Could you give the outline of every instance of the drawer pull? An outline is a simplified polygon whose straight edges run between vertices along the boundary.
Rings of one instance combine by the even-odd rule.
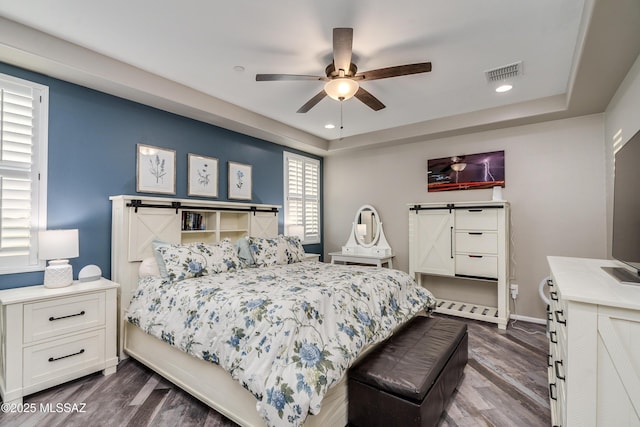
[[[469,209],[468,212],[481,212],[484,210],[482,209]]]
[[[61,320],[62,319],[79,316],[85,315],[85,311],[84,310],[79,313],[68,315],[67,316],[55,317],[51,316],[49,319],[49,321]]]
[[[552,400],[557,401],[557,396],[555,396],[556,383],[550,383],[549,386],[549,395]]]
[[[547,363],[548,367],[554,366],[552,365],[552,361],[553,357],[552,354],[548,354],[548,358]]]
[[[469,258],[483,258],[483,256],[481,255],[468,255]]]
[[[567,321],[563,318],[561,321],[560,316],[561,314],[563,317],[563,310],[556,310],[555,312],[555,316],[557,323],[561,324],[566,325]]]
[[[558,299],[557,292],[553,291],[552,291],[549,293],[552,300],[554,301],[558,301]]]
[[[469,235],[483,235],[483,233],[481,232],[468,232]]]
[[[554,283],[552,279],[548,279],[546,283],[548,285],[546,286],[553,287],[555,286]]]
[[[560,374],[559,366],[564,364],[563,363],[562,360],[558,360],[560,361],[555,361],[555,370],[556,378],[560,379],[561,380],[565,380],[566,378],[565,376],[561,375]]]
[[[55,358],[53,357],[51,357],[47,360],[50,362],[58,361],[59,360],[74,356],[79,355],[84,353],[86,351],[83,349],[79,350],[81,351],[67,355]]]
[[[556,331],[550,331],[549,337],[551,342],[555,344],[559,343],[558,342],[557,339],[557,335]]]

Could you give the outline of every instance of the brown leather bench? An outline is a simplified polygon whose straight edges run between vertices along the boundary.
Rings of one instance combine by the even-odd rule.
[[[452,394],[462,378],[468,358],[468,348],[467,325],[462,322],[447,318],[419,316],[413,319],[401,330],[388,339],[350,369],[348,375],[348,413],[349,425],[354,427],[429,426],[436,426]]]

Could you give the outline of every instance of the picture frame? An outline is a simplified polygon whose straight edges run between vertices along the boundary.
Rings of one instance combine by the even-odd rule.
[[[216,158],[189,153],[188,156],[188,184],[187,195],[214,198],[218,198],[218,159]]]
[[[251,165],[228,161],[228,199],[245,200],[251,200],[252,190],[252,167]]]
[[[143,144],[137,144],[136,181],[136,191],[139,192],[169,194],[176,195],[176,151],[171,149],[162,148]]]
[[[487,189],[495,187],[505,187],[505,151],[497,151],[481,153],[460,155],[434,159],[429,159],[427,163],[427,182],[428,192],[477,189]]]

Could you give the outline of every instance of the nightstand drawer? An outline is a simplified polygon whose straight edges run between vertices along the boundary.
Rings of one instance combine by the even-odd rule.
[[[74,335],[57,340],[23,348],[23,386],[27,395],[30,386],[39,386],[48,383],[55,384],[104,368],[105,356],[105,339],[104,330],[96,330],[96,331]]]
[[[53,299],[24,305],[24,340],[25,344],[60,335],[102,326],[105,324],[105,292],[100,292]]]

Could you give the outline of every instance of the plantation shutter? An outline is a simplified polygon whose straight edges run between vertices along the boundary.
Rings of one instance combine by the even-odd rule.
[[[41,89],[26,82],[0,75],[0,272],[26,271],[40,265],[37,255],[37,230],[40,225],[38,169],[35,164],[38,158],[36,147],[38,141],[37,128],[40,121]]]
[[[304,244],[320,243],[320,201],[319,196],[320,192],[319,185],[320,173],[318,160],[313,159],[285,152],[285,234],[292,235],[299,235]]]

